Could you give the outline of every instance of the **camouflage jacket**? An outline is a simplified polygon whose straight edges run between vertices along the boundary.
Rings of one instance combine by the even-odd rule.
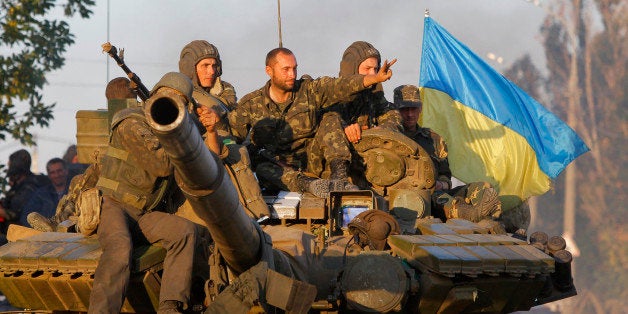
[[[441,136],[428,128],[423,128],[418,125],[415,132],[404,130],[404,134],[419,144],[428,154],[432,160],[436,169],[434,170],[437,174],[437,180],[447,182],[451,188],[451,172],[447,156],[448,156],[447,148],[446,144]]]
[[[238,104],[236,109],[229,113],[229,120],[233,134],[239,142],[243,141],[251,129],[251,143],[257,147],[267,149],[281,156],[295,156],[304,154],[309,141],[313,138],[318,129],[323,109],[338,103],[351,101],[357,92],[364,90],[362,75],[355,75],[344,78],[323,77],[315,79],[305,76],[295,82],[295,86],[290,100],[283,104],[277,104],[269,98],[268,92],[270,85],[270,81],[263,87],[244,96]]]
[[[369,89],[358,94],[352,102],[348,103],[343,103],[333,106],[329,111],[337,111],[341,113],[343,123],[343,127],[356,123],[362,126],[366,126],[370,128],[378,126],[379,127],[395,131],[402,131],[401,117],[394,105],[387,101],[382,90],[377,89],[373,90]]]
[[[112,129],[108,149],[101,162],[101,173],[97,185],[104,195],[110,196],[121,202],[139,209],[149,210],[155,207],[163,198],[170,184],[174,170],[169,158],[157,138],[152,132],[139,108],[129,108],[116,113],[112,122]]]
[[[237,100],[236,93],[235,89],[232,84],[222,80],[218,76],[214,85],[208,92],[212,95],[216,97],[220,100],[227,106],[228,110],[234,110],[237,105]]]

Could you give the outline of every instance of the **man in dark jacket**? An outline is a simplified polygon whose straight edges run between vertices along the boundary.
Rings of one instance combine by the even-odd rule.
[[[47,184],[50,184],[50,180],[44,175],[32,173],[30,169],[31,165],[31,157],[27,150],[21,149],[11,154],[9,158],[7,175],[9,183],[11,187],[6,196],[0,203],[0,218],[1,224],[0,233],[5,235],[9,224],[19,224],[19,220],[24,207],[33,194],[36,189]],[[3,238],[1,241],[5,241]]]
[[[69,179],[69,171],[66,162],[62,159],[58,158],[54,158],[49,160],[46,166],[48,177],[50,179],[51,183],[38,188],[30,199],[26,204],[20,216],[20,224],[27,226],[31,226],[31,220],[27,221],[27,218],[30,213],[38,213],[45,217],[49,218],[55,215],[56,208],[59,201],[68,191]]]

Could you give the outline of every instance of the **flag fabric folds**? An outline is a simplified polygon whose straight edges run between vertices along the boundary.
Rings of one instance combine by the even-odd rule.
[[[424,32],[419,84],[423,103],[422,125],[430,128],[445,138],[449,151],[449,160],[453,175],[464,182],[487,181],[497,188],[501,198],[516,197],[521,201],[531,196],[543,194],[549,190],[551,181],[574,159],[589,149],[571,128],[513,83],[506,79],[429,17],[425,17]]]

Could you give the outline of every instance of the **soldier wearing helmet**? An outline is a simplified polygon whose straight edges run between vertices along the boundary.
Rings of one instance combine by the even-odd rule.
[[[369,128],[378,127],[384,128],[396,131],[401,131],[401,118],[398,112],[390,102],[385,99],[381,82],[359,93],[353,101],[341,107],[343,125],[346,136],[351,143],[357,143],[361,137],[361,131]],[[367,42],[363,41],[356,41],[349,46],[345,51],[341,60],[339,76],[344,77],[357,74],[365,75],[374,74],[379,70],[381,62],[381,57],[379,52],[374,46]]]
[[[195,91],[202,91],[219,99],[229,110],[233,110],[237,103],[236,93],[234,87],[229,83],[221,79],[222,71],[222,62],[217,47],[204,40],[194,40],[186,45],[181,51],[179,63],[179,71],[187,76],[192,80]]]
[[[250,159],[246,147],[236,144],[232,137],[227,114],[236,107],[237,101],[235,90],[232,85],[220,79],[222,72],[222,62],[217,48],[213,45],[204,40],[194,40],[185,46],[181,51],[179,63],[179,70],[193,81],[192,97],[200,106],[201,111],[215,113],[220,120],[216,123],[211,123],[216,130],[216,134],[208,132],[208,137],[216,137],[211,142],[218,142],[226,144],[210,147],[223,161],[236,185],[239,193],[244,201],[243,206],[248,210],[249,214],[257,218],[271,215],[250,166]],[[201,117],[201,122],[205,121]]]

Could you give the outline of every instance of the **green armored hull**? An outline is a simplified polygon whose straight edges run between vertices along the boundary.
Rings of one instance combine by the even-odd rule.
[[[96,236],[87,237],[76,233],[55,233],[44,233],[6,244],[0,248],[0,289],[12,306],[27,309],[58,311],[87,311],[94,273],[102,252]],[[160,272],[165,254],[165,250],[159,246],[144,246],[136,249],[133,258],[133,273],[128,295],[122,310],[126,312],[153,312],[157,305],[160,285]]]
[[[364,143],[355,147],[368,163],[363,176],[373,184],[373,190],[332,192],[326,200],[308,194],[293,200],[290,195],[281,200],[273,200],[274,214],[261,226],[246,215],[235,188],[215,158],[210,154],[187,114],[185,103],[164,96],[145,103],[147,118],[174,165],[192,215],[188,218],[207,228],[212,239],[209,278],[205,287],[192,286],[192,293],[203,294],[204,302],[193,303],[188,312],[215,312],[217,304],[225,309],[232,306],[253,307],[253,312],[262,312],[267,309],[297,313],[388,313],[505,313],[529,309],[534,306],[575,295],[570,268],[571,256],[562,245],[549,245],[547,236],[531,238],[532,243],[512,237],[495,225],[495,221],[474,223],[461,219],[449,219],[444,223],[430,212],[430,193],[434,183],[434,173],[424,151],[404,138],[384,131],[372,130],[363,133]],[[101,250],[95,236],[86,237],[73,233],[43,233],[0,246],[0,288],[12,306],[39,311],[60,312],[85,312]],[[157,306],[165,251],[159,246],[136,247],[131,267],[132,277],[122,311],[132,313],[154,313]],[[351,230],[351,224],[363,212],[390,221],[385,224],[362,224],[357,233]],[[390,227],[396,225],[395,234],[385,229],[383,233],[370,234],[370,228]],[[368,245],[363,245],[361,231],[366,232]]]

